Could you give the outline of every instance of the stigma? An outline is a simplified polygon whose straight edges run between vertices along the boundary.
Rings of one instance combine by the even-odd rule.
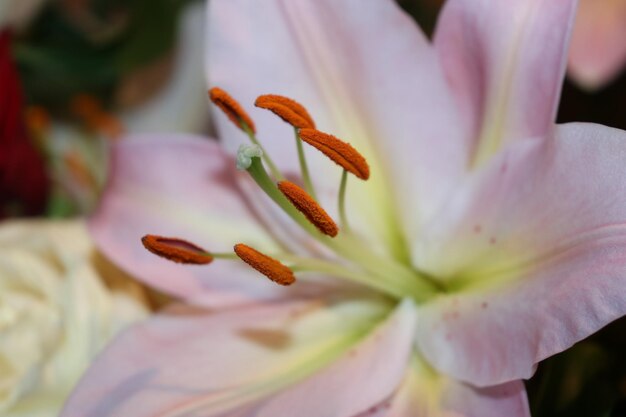
[[[259,145],[252,144],[241,144],[238,149],[237,153],[236,164],[238,170],[244,171],[250,168],[252,162],[252,158],[256,157],[259,158],[263,156],[263,152]]]

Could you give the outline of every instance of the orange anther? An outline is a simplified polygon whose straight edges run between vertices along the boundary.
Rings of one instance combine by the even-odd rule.
[[[295,281],[295,277],[292,270],[277,260],[266,255],[244,244],[241,243],[234,246],[234,251],[239,258],[258,271],[263,274],[276,283],[285,286],[293,284]]]
[[[256,131],[254,123],[250,117],[236,100],[225,91],[217,87],[214,87],[209,90],[209,96],[212,102],[219,107],[232,122],[239,128],[243,129],[242,123],[246,125],[255,133]]]
[[[96,190],[98,187],[98,180],[90,169],[90,166],[83,156],[75,150],[72,150],[62,155],[62,160],[65,168],[70,175],[71,178],[82,188],[89,190]]]
[[[105,135],[112,140],[116,140],[120,138],[124,133],[125,129],[120,120],[111,114],[103,112],[98,115],[91,122],[92,128],[100,132]]]
[[[289,98],[278,95],[263,95],[258,97],[255,102],[255,106],[269,110],[296,128],[315,128],[315,123],[304,106],[297,102]]]
[[[338,233],[338,227],[331,217],[327,213],[314,199],[301,188],[295,184],[289,181],[281,181],[277,184],[279,189],[296,208],[319,230],[323,233],[334,238]]]
[[[88,119],[102,112],[102,107],[98,99],[88,94],[78,94],[72,98],[70,106],[73,113],[77,116],[83,119]]]
[[[366,181],[370,175],[369,165],[364,157],[349,144],[329,134],[324,133],[314,129],[305,128],[307,129],[301,129],[299,133],[302,140],[319,150],[336,163],[349,172]]]
[[[181,239],[175,238],[171,238],[153,235],[147,235],[142,238],[142,242],[145,248],[151,252],[159,256],[174,262],[188,264],[207,264],[213,261],[213,257],[203,249],[196,245]]]
[[[27,110],[25,116],[27,127],[29,128],[30,132],[37,136],[40,136],[44,134],[49,130],[51,123],[51,119],[49,114],[47,110],[40,106],[30,106]]]
[[[72,99],[71,108],[73,112],[87,127],[93,131],[98,132],[112,139],[118,139],[124,132],[123,124],[112,114],[107,112],[102,106],[100,102],[94,97],[86,94],[79,94]]]

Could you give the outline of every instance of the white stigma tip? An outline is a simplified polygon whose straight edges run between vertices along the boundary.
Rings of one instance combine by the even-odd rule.
[[[251,165],[253,157],[263,157],[263,152],[259,145],[251,144],[243,144],[239,146],[237,153],[237,169],[242,170],[247,170]]]

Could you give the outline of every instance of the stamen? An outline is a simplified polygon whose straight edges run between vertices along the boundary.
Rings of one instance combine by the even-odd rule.
[[[266,276],[273,281],[280,285],[288,286],[295,282],[295,277],[292,270],[277,260],[261,253],[258,251],[244,244],[241,243],[234,246],[234,250],[237,256],[253,268]]]
[[[304,215],[295,208],[286,196],[282,194],[265,170],[259,158],[253,157],[252,162],[247,171],[264,192],[290,217],[317,241],[346,259],[351,261],[378,278],[377,284],[383,286],[388,283],[398,288],[411,287],[410,291],[404,291],[404,294],[412,294],[416,300],[421,301],[426,299],[436,293],[437,289],[431,282],[423,280],[420,275],[413,270],[395,262],[388,262],[388,258],[383,258],[370,250],[368,246],[351,234],[343,234],[332,239],[322,234],[308,221]]]
[[[118,139],[124,132],[124,126],[115,116],[107,112],[96,98],[85,94],[79,94],[72,99],[71,108],[72,112],[85,124],[87,128],[100,133],[112,139]]]
[[[62,160],[65,167],[73,180],[74,180],[82,187],[86,188],[88,190],[98,190],[98,181],[90,168],[89,164],[79,152],[73,150],[62,155]]]
[[[31,106],[27,109],[25,117],[27,126],[29,130],[32,134],[35,137],[41,142],[43,137],[50,129],[51,123],[51,119],[50,115],[44,107],[38,106]],[[39,143],[42,145],[44,143]]]
[[[217,87],[214,87],[209,90],[209,96],[212,102],[219,107],[232,122],[239,128],[245,131],[244,125],[246,126],[254,133],[256,132],[254,122],[239,103],[227,93],[223,90]]]
[[[335,237],[339,233],[339,229],[334,221],[316,201],[301,188],[289,181],[280,181],[278,184],[278,189],[298,210],[301,213],[321,232],[328,236]]]
[[[289,98],[278,95],[263,95],[258,97],[255,102],[255,106],[272,111],[275,114],[296,128],[315,128],[315,123],[304,106],[297,102]]]
[[[106,113],[102,113],[97,118],[93,120],[93,128],[98,131],[102,133],[108,137],[114,140],[119,139],[124,133],[124,128],[121,122],[114,116],[110,114]]]
[[[277,185],[279,189],[296,208],[319,230],[323,233],[334,238],[338,233],[339,229],[335,222],[319,204],[301,188],[295,184],[289,181],[280,181]]]
[[[359,178],[365,180],[369,178],[370,173],[369,166],[364,157],[349,144],[340,140],[332,135],[324,133],[314,129],[300,129],[300,135],[301,139],[319,150],[336,163]]]
[[[338,195],[338,209],[342,227],[345,230],[350,231],[345,207],[345,205],[348,171],[344,169],[342,173]]]
[[[306,191],[317,201],[317,198],[313,184],[310,175],[302,142],[299,135],[299,129],[295,128],[294,129],[296,145],[300,167],[302,177]]]
[[[207,264],[213,261],[213,256],[202,248],[194,244],[178,238],[171,238],[153,235],[147,235],[142,238],[142,242],[145,248],[154,254],[174,262],[188,264]]]

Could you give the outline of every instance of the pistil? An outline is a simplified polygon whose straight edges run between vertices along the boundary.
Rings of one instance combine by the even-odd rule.
[[[259,158],[255,156],[251,162],[248,172],[260,187],[277,204],[298,224],[312,237],[328,248],[377,277],[379,284],[395,288],[412,288],[404,293],[414,294],[417,301],[425,300],[434,294],[437,288],[414,271],[407,268],[390,259],[382,257],[374,253],[355,236],[347,234],[340,234],[331,239],[321,233],[297,210],[293,207],[289,201],[278,189],[266,172]]]

